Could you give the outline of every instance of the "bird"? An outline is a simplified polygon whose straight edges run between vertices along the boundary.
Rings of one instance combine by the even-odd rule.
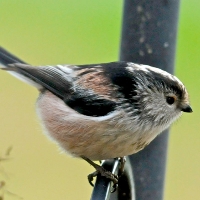
[[[73,157],[82,158],[94,167],[96,171],[88,175],[88,179],[91,185],[93,178],[99,174],[108,178],[116,185],[118,181],[118,176],[97,165],[94,161],[115,158],[119,158],[124,161],[125,156],[137,153],[146,147],[152,140],[181,116],[182,112],[191,113],[192,109],[190,105],[188,93],[183,83],[175,76],[167,72],[157,68],[146,65],[123,61],[119,61],[107,63],[78,65],[34,66],[28,64],[7,51],[0,46],[0,61],[1,69],[6,71],[23,81],[37,88],[39,92],[39,96],[36,102],[36,111],[38,115],[45,134],[61,147],[62,150]]]

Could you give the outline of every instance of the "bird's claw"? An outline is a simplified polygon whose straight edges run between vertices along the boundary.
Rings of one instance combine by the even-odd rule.
[[[96,177],[98,175],[104,176],[105,178],[110,179],[110,180],[113,184],[112,188],[111,193],[115,192],[118,187],[118,180],[121,175],[122,177],[122,175],[124,171],[125,161],[126,163],[126,159],[127,158],[123,157],[118,158],[120,163],[120,165],[118,175],[114,174],[109,171],[105,170],[102,166],[98,165],[86,157],[85,156],[81,156],[83,159],[93,166],[96,170],[96,171],[88,175],[88,180],[91,186],[94,186],[93,182],[92,182],[94,177]]]
[[[90,185],[94,187],[94,185],[92,181],[94,180],[92,179],[98,175],[98,171],[96,171],[88,175],[88,180],[90,184]]]
[[[96,166],[96,171],[88,175],[88,180],[91,186],[94,186],[93,182],[92,182],[94,177],[95,177],[100,174],[100,175],[105,177],[109,179],[113,182],[113,187],[112,185],[113,190],[111,191],[112,193],[115,192],[118,186],[118,176],[114,174],[113,174],[109,171],[105,170],[102,166]]]
[[[116,184],[113,184],[112,189],[110,192],[113,193],[117,190],[118,186],[117,182]]]

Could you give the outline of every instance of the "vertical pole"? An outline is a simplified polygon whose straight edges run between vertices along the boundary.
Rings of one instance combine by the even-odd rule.
[[[167,71],[173,73],[174,69],[174,65],[176,41],[179,4],[179,0],[124,0],[124,8],[123,25],[121,47],[120,60],[127,61],[131,61],[137,63],[145,64],[157,67]],[[133,167],[134,179],[135,179],[136,199],[139,200],[160,200],[163,198],[163,194],[165,171],[167,151],[168,131],[166,131],[158,136],[150,145],[140,152],[134,155],[130,156],[131,163]]]

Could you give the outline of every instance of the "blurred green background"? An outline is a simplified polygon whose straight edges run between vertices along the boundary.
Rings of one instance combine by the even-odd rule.
[[[99,1],[87,0],[59,0],[55,1],[23,0],[0,0],[0,46],[4,47],[29,63],[35,65],[58,64],[79,64],[105,62],[118,60],[123,2],[122,0],[103,0]],[[37,90],[19,81],[3,71],[0,74],[0,154],[1,158],[8,147],[12,146],[11,157],[8,161],[0,161],[0,181],[5,180],[6,186],[0,189],[0,194],[4,193],[5,200],[22,198],[28,200],[83,199],[89,199],[92,189],[85,176],[94,170],[84,161],[71,158],[61,153],[55,144],[48,140],[43,134],[35,112],[35,101],[38,95]],[[200,200],[200,159],[199,155],[200,149],[200,125],[199,121],[200,113],[199,103],[200,89],[200,69],[199,65],[200,43],[200,1],[194,0],[186,0],[181,2],[176,68],[176,75],[184,82],[189,92],[193,110],[193,114],[184,114],[180,120],[173,125],[170,136],[166,177],[165,200],[186,200],[191,199]]]

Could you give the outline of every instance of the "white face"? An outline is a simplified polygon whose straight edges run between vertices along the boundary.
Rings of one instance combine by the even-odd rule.
[[[137,120],[141,122],[144,121],[144,126],[148,123],[154,127],[163,126],[167,127],[177,119],[181,115],[183,107],[189,105],[188,94],[184,86],[180,80],[176,77],[162,70],[152,67],[145,65],[139,65],[130,63],[126,70],[133,74],[134,78],[134,84],[135,91],[137,95],[133,95],[133,103],[136,109],[135,113],[138,117]]]
[[[144,117],[142,118],[148,118],[149,121],[156,126],[167,126],[167,127],[181,115],[181,110],[179,107],[179,101],[178,97],[174,94],[170,93],[168,94],[156,92],[151,92],[153,93],[149,93],[149,96],[145,98],[146,99],[142,102],[143,106],[142,113],[140,114]]]

